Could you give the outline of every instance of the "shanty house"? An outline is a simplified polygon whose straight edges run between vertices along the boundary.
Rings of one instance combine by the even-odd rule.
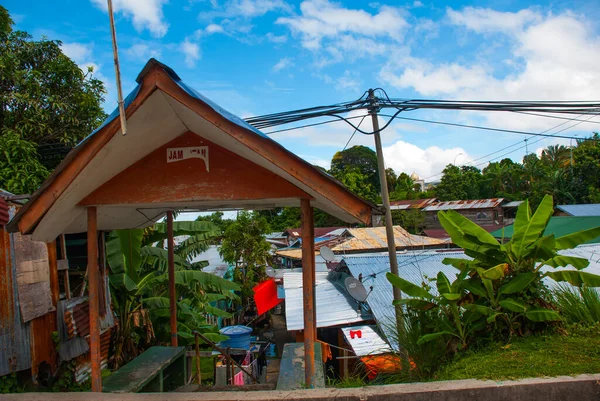
[[[502,207],[504,200],[503,198],[494,198],[490,199],[468,200],[447,201],[431,204],[423,209],[426,214],[425,223],[425,234],[431,237],[442,238],[448,238],[447,234],[440,224],[437,215],[438,211],[454,210],[477,224],[488,231],[492,231],[504,225],[504,211]]]

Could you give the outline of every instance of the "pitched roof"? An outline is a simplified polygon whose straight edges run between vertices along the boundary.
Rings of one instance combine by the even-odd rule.
[[[554,234],[556,238],[583,230],[598,227],[600,227],[600,216],[588,216],[584,217],[566,216],[552,216],[544,232],[544,235]],[[500,229],[496,230],[490,233],[497,238],[511,238],[514,232],[514,225],[512,224]],[[595,243],[600,243],[600,237],[599,237],[586,243],[590,244]]]
[[[452,210],[473,209],[477,209],[492,208],[496,207],[504,202],[504,198],[493,198],[489,199],[469,200],[461,200],[441,202],[430,205],[424,208],[423,210],[428,212],[431,211]]]
[[[359,309],[357,303],[346,295],[342,289],[333,282],[329,280],[327,272],[316,272],[315,281],[315,304],[318,328],[335,326],[361,322],[370,320],[371,316],[356,311]],[[284,273],[283,281],[285,292],[286,324],[288,330],[301,330],[304,328],[303,311],[303,295],[302,272],[292,272],[290,273]]]
[[[437,202],[437,198],[429,198],[425,199],[403,200],[395,201],[391,201],[390,206],[391,210],[395,210],[418,209],[422,209],[428,206]]]
[[[600,216],[600,204],[587,204],[565,205],[559,205],[555,207],[561,210],[566,213],[570,215],[579,217],[584,216]]]
[[[387,250],[387,239],[385,227],[367,227],[363,228],[353,228],[345,230],[352,237],[347,241],[343,242],[331,248],[335,252],[341,253],[344,252],[359,252],[381,250]],[[397,248],[414,248],[423,247],[442,246],[448,243],[446,240],[411,234],[400,226],[393,226],[395,243]]]
[[[345,227],[314,227],[314,234],[315,238],[320,237],[326,236],[332,232],[343,228]],[[301,238],[302,234],[302,228],[291,228],[284,231],[291,237],[296,238]]]
[[[162,217],[167,210],[188,208],[198,210],[210,209],[291,206],[299,204],[298,194],[310,198],[313,205],[345,221],[356,223],[369,223],[374,206],[353,194],[338,181],[295,155],[240,118],[228,112],[188,86],[171,68],[151,58],[137,78],[138,85],[125,99],[128,130],[127,136],[121,135],[117,109],[113,112],[101,126],[74,148],[8,225],[10,230],[33,234],[34,239],[50,241],[62,233],[85,231],[86,223],[85,205],[98,205],[98,230],[139,227],[149,225]],[[264,183],[285,181],[289,192],[295,196],[269,198],[257,197],[246,199],[217,197],[209,200],[200,189],[188,196],[178,198],[177,188],[172,188],[170,200],[151,204],[133,205],[133,198],[119,205],[110,204],[110,197],[104,197],[105,204],[93,202],[97,199],[88,197],[104,185],[113,182],[121,174],[186,134],[196,134],[196,141],[205,141],[223,152],[228,152],[262,170],[269,179]],[[273,183],[257,189],[277,191],[278,184]],[[152,183],[142,183],[128,178],[132,186]],[[118,193],[125,196],[130,187]]]

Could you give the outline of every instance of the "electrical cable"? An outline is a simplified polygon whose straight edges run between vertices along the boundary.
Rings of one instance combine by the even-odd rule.
[[[348,140],[342,151],[343,152],[347,147],[354,136],[356,134],[357,130],[354,130],[354,131]],[[359,128],[360,126],[364,120],[367,115],[365,115],[361,120],[358,125]]]

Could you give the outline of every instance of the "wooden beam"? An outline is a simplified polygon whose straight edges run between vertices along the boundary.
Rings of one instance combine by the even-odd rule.
[[[171,346],[178,347],[177,328],[177,318],[176,295],[175,279],[174,260],[174,249],[173,226],[173,211],[167,211],[167,225],[168,259],[168,278],[169,282],[170,316]]]
[[[97,212],[96,207],[87,207],[87,246],[88,258],[89,304],[90,336],[91,379],[93,392],[102,392],[101,375],[101,361],[99,313],[99,286],[98,253],[97,230]]]
[[[15,219],[22,215],[18,222],[18,228],[21,233],[28,234],[51,207],[60,196],[98,153],[120,129],[119,119],[115,118],[96,133],[71,151],[38,190],[39,194],[34,195],[32,199],[20,210]],[[164,71],[156,69],[146,75],[141,83],[141,87],[135,98],[126,109],[126,115],[128,119],[157,88],[155,81],[160,74],[166,75]]]
[[[307,388],[314,388],[315,382],[315,351],[316,329],[315,287],[315,266],[314,233],[313,208],[311,207],[309,199],[301,199],[302,240],[302,262],[303,284],[304,333],[305,369],[305,381]]]

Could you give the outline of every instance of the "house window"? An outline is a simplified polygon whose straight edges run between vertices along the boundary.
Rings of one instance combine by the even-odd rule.
[[[483,220],[487,219],[487,217],[486,213],[482,212],[478,212],[480,213],[477,213],[476,218],[478,220]]]

